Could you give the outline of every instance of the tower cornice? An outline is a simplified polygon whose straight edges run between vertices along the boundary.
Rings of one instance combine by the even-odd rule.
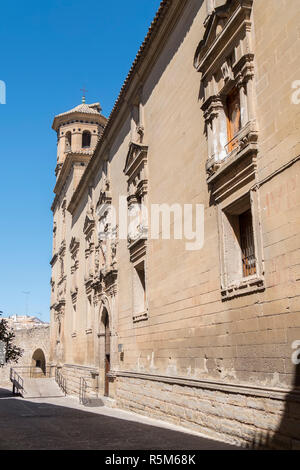
[[[104,127],[106,125],[107,119],[101,114],[101,110],[100,103],[88,104],[83,103],[66,112],[59,114],[54,118],[53,122],[52,127],[56,132],[59,130],[60,126],[65,124],[69,122],[77,121],[81,121],[94,122],[99,124]]]
[[[68,152],[65,160],[60,170],[57,181],[54,188],[54,192],[56,195],[51,208],[53,212],[55,209],[56,203],[59,198],[61,192],[71,171],[76,164],[81,165],[86,167],[91,158],[93,154],[93,150],[89,150],[91,151]]]

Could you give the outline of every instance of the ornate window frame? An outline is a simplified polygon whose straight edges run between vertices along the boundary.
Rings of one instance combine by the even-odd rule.
[[[72,262],[71,267],[71,287],[70,291],[73,305],[75,305],[77,301],[78,288],[77,279],[77,273],[79,266],[79,261],[78,256],[80,244],[80,240],[75,237],[72,237],[69,247]]]
[[[255,167],[257,149],[258,132],[255,111],[254,88],[254,55],[252,45],[252,25],[251,16],[253,0],[228,0],[220,2],[221,6],[213,8],[206,20],[204,38],[200,41],[194,57],[194,67],[202,74],[200,94],[203,100],[201,108],[203,112],[205,123],[205,131],[208,143],[208,159],[206,165],[207,178],[208,184],[213,184],[222,171],[246,156],[251,155],[252,163]],[[241,127],[230,143],[227,132],[227,117],[226,100],[229,94],[234,89],[239,90],[239,96],[241,115]]]
[[[148,319],[147,284],[147,252],[148,222],[146,216],[143,210],[148,204],[148,146],[143,143],[144,129],[139,123],[135,130],[141,129],[139,141],[138,142],[131,140],[125,164],[124,173],[127,177],[127,199],[129,216],[134,218],[134,227],[130,224],[132,230],[128,235],[128,248],[132,265],[133,311],[133,323],[137,323]],[[135,297],[137,295],[136,290],[135,279],[138,274],[138,267],[143,265],[145,286],[145,299],[143,312],[135,308],[137,304]]]
[[[63,240],[60,247],[58,254],[59,262],[60,260],[59,271],[59,280],[58,285],[64,284],[66,280],[65,265],[65,258],[66,248],[66,244],[65,240]]]
[[[205,33],[197,48],[194,59],[194,67],[201,75],[201,83],[200,94],[208,146],[208,158],[206,164],[207,183],[210,193],[210,203],[216,206],[218,218],[221,296],[223,300],[264,289],[264,271],[261,229],[259,196],[258,191],[252,189],[256,176],[256,164],[258,149],[258,131],[255,110],[254,79],[255,70],[252,40],[252,10],[253,0],[207,0],[208,15],[204,23]],[[243,211],[243,207],[251,208],[256,267],[256,273],[251,276],[243,277],[239,247],[239,236],[236,219]],[[239,92],[236,101],[239,107],[240,121],[236,134],[230,139],[228,129],[228,98],[234,90]]]
[[[265,290],[264,271],[262,236],[259,209],[259,195],[257,189],[247,189],[241,193],[236,197],[226,199],[219,204],[217,209],[218,213],[219,238],[220,254],[221,288],[222,300],[227,300],[237,296]],[[228,218],[230,214],[238,214],[244,212],[246,208],[251,210],[256,271],[252,276],[244,277],[242,271],[240,246],[239,248],[238,237],[230,223]],[[234,263],[236,268],[234,274],[231,273],[234,271]]]
[[[95,261],[94,263],[95,244],[94,239],[95,221],[91,210],[88,210],[85,219],[83,230],[85,237],[85,269],[84,282],[87,294],[89,294],[91,290],[91,285],[93,281],[94,275]]]
[[[118,227],[112,217],[111,205],[112,203],[112,196],[110,190],[110,181],[106,172],[103,176],[103,183],[98,202],[96,206],[97,230],[97,240],[95,266],[95,272],[94,281],[92,285],[95,293],[94,304],[104,293],[111,298],[116,296],[117,292],[117,278],[118,274],[117,261],[118,231]]]

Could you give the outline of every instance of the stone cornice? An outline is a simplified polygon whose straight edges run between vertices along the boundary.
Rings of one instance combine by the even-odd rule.
[[[253,0],[236,0],[233,2],[228,1],[227,4],[216,10],[211,16],[206,26],[204,37],[200,42],[197,48],[194,59],[194,66],[198,72],[202,72],[202,79],[214,68],[216,63],[224,53],[229,41],[233,42],[233,37],[237,35],[243,27],[250,28],[250,16]],[[223,30],[215,36],[215,31],[218,18],[222,18],[226,20]]]
[[[99,372],[97,368],[93,366],[85,366],[74,364],[64,364],[63,367],[68,368],[74,369],[78,369],[86,371],[89,371],[94,374],[98,374],[98,372]]]
[[[55,253],[52,258],[50,262],[50,264],[53,268],[53,266],[55,263],[58,257],[58,255],[59,254]]]
[[[279,388],[264,386],[258,386],[250,384],[226,383],[213,380],[196,379],[181,377],[177,377],[136,372],[132,371],[111,370],[110,373],[112,377],[125,377],[132,378],[178,385],[212,390],[235,394],[243,394],[251,396],[267,398],[271,399],[284,400],[288,399],[291,400],[300,401],[300,389],[283,388]]]
[[[128,236],[128,247],[130,254],[130,261],[135,263],[136,262],[141,259],[142,259],[146,256],[147,244],[147,238],[144,237],[147,236],[148,232],[148,228],[145,228],[144,231],[142,230],[138,237],[134,240],[131,240]]]
[[[91,234],[94,229],[95,225],[95,221],[93,217],[92,218],[92,214],[88,213],[87,212],[85,219],[83,230],[83,232],[86,236],[87,237]]]
[[[56,131],[58,131],[60,126],[68,122],[68,121],[81,120],[87,122],[94,122],[101,125],[101,126],[105,126],[107,121],[106,117],[99,113],[100,114],[89,114],[82,112],[75,112],[71,110],[70,112],[66,113],[64,113],[55,117],[53,123],[52,128]]]
[[[64,313],[64,308],[66,304],[66,302],[64,298],[59,300],[54,304],[53,305],[53,309],[59,314],[63,315]]]
[[[73,236],[70,243],[69,248],[69,250],[72,256],[75,257],[76,257],[77,253],[79,249],[80,243],[79,239]]]
[[[61,256],[63,256],[65,252],[66,247],[66,243],[64,239],[61,243],[58,253]]]
[[[91,286],[94,290],[99,290],[101,291],[104,287],[104,290],[106,290],[113,287],[117,287],[116,284],[118,274],[118,270],[113,266],[108,267],[110,268],[105,268],[100,271],[98,275],[99,276],[95,276]]]
[[[77,152],[75,153],[71,152],[69,153],[68,153],[61,169],[58,179],[55,186],[54,191],[55,194],[59,194],[61,191],[64,185],[69,174],[71,169],[75,163],[83,163],[87,164],[92,156],[92,152]]]
[[[56,207],[59,200],[59,196],[58,193],[55,197],[51,206],[51,211],[54,212]]]
[[[87,151],[83,152],[72,152],[68,153],[66,158],[61,168],[54,190],[55,195],[56,194],[51,207],[52,212],[54,212],[60,197],[60,194],[69,175],[71,170],[75,164],[84,163],[82,164],[88,165],[88,163],[92,157],[94,151]]]
[[[256,156],[258,152],[258,144],[257,146],[258,132],[256,129],[256,121],[249,121],[239,132],[234,139],[236,145],[233,151],[223,160],[216,162],[213,157],[206,162],[207,182],[209,184],[215,183],[223,174],[232,172],[236,174],[236,166],[239,161],[248,155],[252,155],[251,167],[256,168]],[[238,177],[242,175],[234,175]]]
[[[96,146],[95,152],[84,173],[73,195],[69,205],[68,210],[73,214],[83,193],[86,189],[92,176],[96,170],[101,160],[105,158],[109,143],[113,140],[115,134],[119,129],[122,124],[129,109],[130,98],[140,89],[141,83],[146,79],[149,69],[157,59],[168,38],[171,34],[180,17],[180,14],[187,4],[187,0],[162,0],[158,11],[153,21],[146,37],[139,51],[127,77],[122,87],[118,98],[111,113],[105,128]]]
[[[147,163],[147,158],[148,146],[146,145],[134,142],[130,142],[129,150],[127,155],[126,162],[124,170],[125,175],[129,177],[130,178],[139,168],[142,162]]]

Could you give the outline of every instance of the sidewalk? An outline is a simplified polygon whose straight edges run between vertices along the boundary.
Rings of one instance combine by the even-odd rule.
[[[0,388],[0,450],[42,449],[97,450],[201,450],[238,449],[222,442],[212,440],[184,428],[118,409],[104,406],[95,408],[87,407],[80,405],[77,398],[70,397],[24,399],[20,397],[13,397],[10,390]]]

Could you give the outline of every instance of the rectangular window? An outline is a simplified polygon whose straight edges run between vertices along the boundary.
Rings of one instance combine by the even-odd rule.
[[[249,197],[247,196],[237,201],[223,211],[223,231],[224,255],[226,278],[226,286],[256,274],[256,258],[254,236],[251,207]]]
[[[87,307],[86,308],[86,330],[90,330],[92,325],[92,300],[91,296],[88,296],[86,302]]]
[[[133,291],[134,311],[135,315],[145,312],[146,308],[146,294],[145,271],[145,262],[143,261],[134,267]]]
[[[243,276],[246,277],[256,274],[256,264],[254,242],[253,230],[252,219],[252,215],[250,209],[245,212],[239,216],[240,236],[240,243],[242,255]]]
[[[229,153],[237,146],[237,142],[234,138],[241,128],[241,122],[240,101],[239,90],[235,87],[227,97],[226,101],[227,113],[227,130],[228,144],[227,148]]]
[[[76,305],[74,304],[72,304],[72,335],[75,335],[76,333],[76,329],[77,325],[76,324]]]
[[[262,258],[262,242],[260,234],[260,226],[257,217],[257,209],[258,205],[257,194],[248,192],[241,197],[230,204],[219,207],[218,215],[220,248],[221,274],[221,293],[224,300],[232,298],[239,295],[244,295],[253,292],[264,290],[265,286],[263,273],[264,269]]]

